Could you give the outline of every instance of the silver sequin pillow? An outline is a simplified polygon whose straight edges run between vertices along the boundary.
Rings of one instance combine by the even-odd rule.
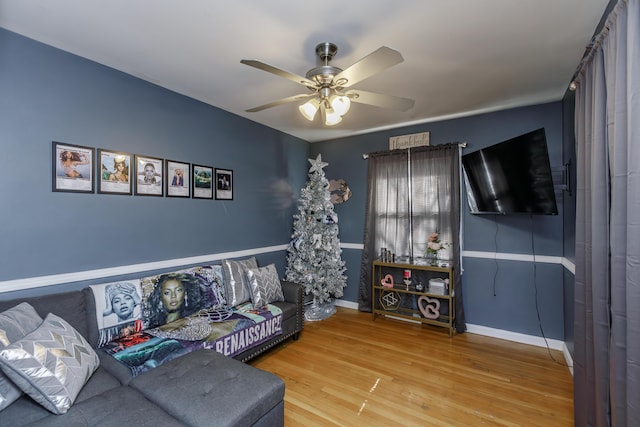
[[[53,314],[49,314],[38,328],[20,340],[0,350],[0,368],[19,388],[48,410],[55,414],[65,414],[74,402],[81,389],[99,365],[98,356],[84,338],[70,325],[63,319]]]
[[[241,260],[222,260],[222,266],[224,281],[226,301],[229,307],[233,307],[237,305],[251,300],[251,295],[248,283],[245,274],[245,270],[249,268],[258,268],[256,257],[252,257]]]
[[[254,308],[263,307],[272,302],[280,301],[284,301],[284,298],[280,281],[275,265],[271,264],[261,268],[251,268],[246,270],[246,274],[251,292],[251,298]]]
[[[31,305],[25,302],[0,313],[0,350],[19,340],[37,328],[42,323],[42,319]],[[6,408],[22,395],[22,391],[0,371],[0,411]]]

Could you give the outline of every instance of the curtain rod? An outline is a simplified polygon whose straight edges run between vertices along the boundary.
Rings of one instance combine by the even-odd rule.
[[[467,147],[467,143],[465,142],[462,142],[458,143],[458,145],[460,148],[465,148]],[[369,158],[369,153],[363,153],[362,155],[362,159],[365,160]]]
[[[610,2],[606,9],[600,22],[598,25],[594,34],[585,48],[585,52],[572,77],[568,88],[574,92],[577,88],[577,83],[576,81],[585,68],[587,64],[591,63],[594,55],[601,45],[604,39],[608,34],[621,9],[627,5],[628,0],[620,0],[612,6]]]

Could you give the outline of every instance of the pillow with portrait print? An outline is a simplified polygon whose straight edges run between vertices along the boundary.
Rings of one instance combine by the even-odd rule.
[[[284,298],[280,280],[274,264],[260,268],[250,268],[246,270],[246,274],[249,284],[251,292],[251,300],[255,308],[261,308],[272,302],[284,301]]]
[[[30,304],[23,302],[1,313],[0,314],[0,350],[19,340],[36,329],[44,321]],[[22,395],[22,391],[0,371],[0,411],[7,407]]]
[[[240,260],[223,260],[222,263],[226,300],[229,307],[233,307],[240,304],[251,300],[251,294],[245,272],[249,268],[258,268],[256,257],[251,257]]]
[[[208,286],[205,282],[205,278],[198,274],[192,268],[143,278],[141,279],[142,295],[142,307],[143,329],[150,329],[166,324],[195,313],[206,307],[207,301],[204,289]]]
[[[21,339],[0,350],[0,368],[18,387],[46,409],[55,414],[62,414],[67,412],[88,380],[99,365],[98,356],[85,339],[69,324],[63,319],[50,312],[38,328]]]
[[[97,327],[99,332],[98,347],[102,347],[112,340],[123,337],[142,330],[142,291],[139,279],[129,280],[89,286],[93,294]]]

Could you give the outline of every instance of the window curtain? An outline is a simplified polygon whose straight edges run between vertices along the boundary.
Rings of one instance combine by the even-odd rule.
[[[593,46],[581,64],[577,76],[575,126],[577,169],[574,352],[574,409],[576,426],[640,426],[640,100],[640,5],[638,0],[619,1],[607,19],[602,32],[595,37]]]
[[[372,308],[371,294],[372,262],[378,258],[382,247],[390,250],[398,257],[424,257],[428,238],[431,233],[438,232],[442,242],[450,243],[442,255],[452,260],[454,269],[454,282],[456,313],[456,331],[461,332],[466,330],[460,272],[460,150],[457,144],[444,144],[435,146],[414,148],[407,150],[393,150],[369,154],[367,198],[365,216],[364,245],[362,257],[358,302],[360,310],[370,312]],[[411,201],[408,195],[411,190]]]

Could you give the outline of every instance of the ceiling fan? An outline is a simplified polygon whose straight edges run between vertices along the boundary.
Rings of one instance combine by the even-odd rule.
[[[250,112],[255,112],[291,102],[308,100],[298,108],[304,117],[312,121],[319,110],[323,123],[328,126],[338,124],[349,109],[351,102],[361,103],[383,108],[406,111],[414,107],[414,100],[355,89],[351,89],[352,86],[367,78],[403,61],[402,55],[397,51],[385,46],[381,47],[344,70],[328,64],[338,50],[336,45],[328,42],[317,44],[315,52],[324,64],[309,70],[304,77],[277,68],[256,60],[241,60],[242,63],[285,78],[305,86],[310,92],[283,98],[245,111]]]

